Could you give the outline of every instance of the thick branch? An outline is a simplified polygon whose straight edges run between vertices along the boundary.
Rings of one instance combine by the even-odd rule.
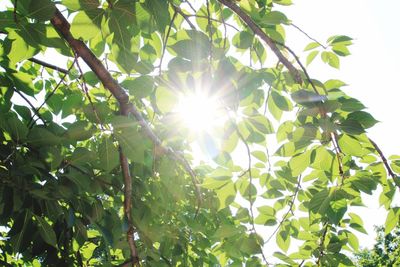
[[[74,51],[77,55],[81,57],[90,68],[96,75],[102,83],[105,88],[109,90],[119,103],[121,115],[125,115],[132,114],[142,128],[146,136],[151,139],[154,144],[159,148],[161,152],[169,155],[173,159],[179,162],[191,177],[194,184],[199,205],[201,202],[201,196],[199,186],[194,172],[185,158],[170,148],[162,146],[162,141],[157,137],[140,112],[133,104],[129,102],[129,96],[116,80],[114,80],[108,71],[101,62],[82,41],[75,39],[70,32],[70,24],[58,9],[50,21],[54,27]],[[125,156],[121,152],[121,166],[123,170],[126,190],[125,199],[131,201],[131,196],[126,196],[132,192],[128,190],[129,184],[130,174],[126,172],[128,162]],[[130,245],[133,261],[137,255],[133,250],[132,242],[134,241],[132,232],[128,228],[128,241]],[[125,206],[125,208],[129,208],[129,206]]]
[[[281,62],[289,71],[296,82],[302,83],[302,79],[300,74],[298,70],[294,66],[281,52],[277,46],[274,40],[273,40],[252,20],[250,16],[246,14],[243,10],[232,1],[228,0],[217,0],[221,3],[229,8],[239,16],[257,36],[258,36],[268,45],[278,58]]]
[[[119,151],[120,161],[124,183],[124,211],[128,224],[127,236],[127,240],[129,245],[132,262],[132,266],[140,266],[139,261],[138,254],[136,246],[134,239],[134,234],[135,230],[133,225],[132,212],[132,180],[129,169],[129,165],[127,157],[123,153],[120,146]]]

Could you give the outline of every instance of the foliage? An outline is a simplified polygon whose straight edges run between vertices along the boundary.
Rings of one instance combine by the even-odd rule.
[[[364,233],[363,222],[357,214],[348,212],[349,207],[362,205],[363,193],[373,194],[379,184],[383,189],[378,201],[389,210],[385,231],[390,232],[398,222],[400,209],[391,205],[398,183],[399,157],[386,158],[375,143],[367,137],[366,130],[377,122],[365,109],[364,105],[344,92],[345,83],[338,80],[319,81],[310,76],[298,57],[285,42],[285,29],[292,26],[290,19],[275,7],[279,5],[292,5],[291,0],[211,0],[207,1],[159,0],[85,0],[23,0],[12,0],[0,14],[0,186],[1,264],[33,266],[107,266],[129,264],[148,266],[254,266],[274,264],[281,266],[349,266],[353,264],[343,251],[358,251],[356,231]],[[183,125],[176,109],[184,95],[195,95],[199,91],[218,101],[222,121],[208,134],[195,133]],[[323,45],[313,41],[305,48],[308,65],[318,57],[329,67],[339,68],[341,57],[348,56],[352,38],[334,35]],[[197,141],[211,155],[209,160],[198,163],[190,145]],[[59,57],[57,67],[38,58]],[[276,242],[276,252],[265,251],[264,244]]]
[[[400,229],[397,227],[391,232],[389,234],[385,234],[383,227],[376,227],[377,237],[377,242],[371,250],[367,249],[363,249],[359,252],[355,254],[356,260],[356,266],[370,267],[381,266],[397,266],[400,264],[399,260],[400,246],[400,239],[399,235],[400,233]]]

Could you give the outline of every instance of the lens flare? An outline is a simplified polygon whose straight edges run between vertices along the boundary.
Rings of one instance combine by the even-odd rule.
[[[217,100],[213,98],[201,93],[195,93],[197,94],[183,96],[180,100],[178,106],[177,111],[182,119],[184,126],[188,128],[191,132],[202,134],[200,133],[210,132],[216,127],[221,117],[218,111],[218,105]]]

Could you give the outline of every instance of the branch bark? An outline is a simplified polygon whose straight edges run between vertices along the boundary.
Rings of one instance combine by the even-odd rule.
[[[60,11],[56,10],[51,20],[52,24],[59,34],[70,46],[78,56],[82,58],[89,67],[96,75],[102,83],[104,87],[110,91],[119,104],[121,114],[127,116],[131,114],[133,115],[143,130],[146,136],[151,139],[153,143],[157,146],[161,153],[169,155],[173,160],[178,161],[190,176],[195,187],[195,192],[197,196],[198,204],[198,210],[201,204],[201,194],[198,181],[195,174],[187,160],[177,152],[171,148],[163,146],[161,141],[153,131],[138,109],[129,101],[129,97],[125,90],[114,80],[109,72],[102,63],[82,41],[74,38],[70,31],[70,24]],[[125,191],[124,202],[125,214],[128,220],[129,226],[127,233],[128,242],[131,250],[132,263],[138,262],[136,248],[133,236],[134,232],[133,223],[131,218],[132,198],[131,177],[129,171],[128,158],[120,151],[120,159],[124,180]]]
[[[35,58],[31,58],[27,60],[40,65],[42,65],[41,66],[55,70],[64,74],[68,74],[69,72],[68,70],[54,65],[43,61]]]
[[[261,38],[271,49],[281,62],[289,71],[295,81],[300,84],[302,83],[302,79],[300,73],[294,66],[282,53],[277,46],[274,40],[273,40],[252,20],[250,16],[243,11],[240,7],[235,4],[235,2],[228,0],[217,0],[222,4],[229,8],[241,18],[255,34]]]
[[[387,160],[382,151],[376,143],[370,138],[368,138],[368,139],[375,149],[376,151],[379,155],[389,175],[393,178],[397,177],[396,176],[390,166]]]

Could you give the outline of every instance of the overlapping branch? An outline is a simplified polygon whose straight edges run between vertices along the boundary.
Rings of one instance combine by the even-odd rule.
[[[162,146],[162,141],[158,138],[152,129],[136,107],[129,101],[129,96],[116,80],[115,81],[102,63],[83,42],[74,38],[70,31],[70,25],[66,18],[62,15],[60,11],[56,10],[54,15],[51,20],[52,24],[62,37],[70,46],[78,56],[82,58],[89,67],[96,75],[102,83],[106,89],[108,89],[115,98],[119,104],[121,115],[126,115],[132,114],[138,122],[146,136],[151,139],[154,144],[163,154],[167,154],[174,160],[179,162],[192,178],[192,181],[195,186],[195,191],[197,195],[198,203],[198,209],[201,202],[201,195],[196,176],[189,164],[184,157],[170,148]],[[124,154],[120,151],[120,159],[122,171],[124,179],[125,190],[124,197],[124,212],[129,224],[128,226],[127,237],[131,253],[132,265],[138,265],[139,261],[134,238],[134,230],[131,212],[132,206],[132,187],[132,180],[129,171],[129,167],[128,160]]]
[[[277,46],[275,41],[270,38],[252,19],[250,16],[232,1],[228,0],[217,0],[221,3],[229,8],[239,16],[255,34],[263,40],[271,49],[281,62],[289,71],[295,81],[302,84],[302,79],[299,71],[295,67],[282,53]]]

